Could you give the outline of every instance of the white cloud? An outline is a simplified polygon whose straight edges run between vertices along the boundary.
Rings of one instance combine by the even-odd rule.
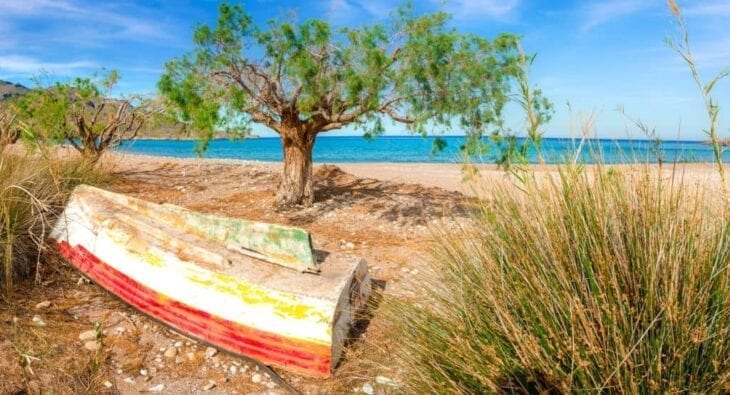
[[[453,0],[447,3],[447,10],[454,14],[454,18],[461,19],[483,18],[484,17],[498,19],[506,17],[514,11],[520,4],[520,0]]]
[[[513,16],[514,12],[521,4],[521,0],[429,0],[430,5],[442,9],[451,14],[458,21],[462,21],[480,19],[495,19],[500,20],[507,19]]]
[[[165,39],[169,37],[158,20],[145,15],[141,10],[127,8],[120,12],[121,6],[114,6],[114,3],[98,2],[81,5],[74,1],[56,0],[1,0],[0,5],[0,25],[12,23],[15,18],[31,17],[35,19],[42,17],[48,20],[65,21],[73,21],[76,28],[94,25],[97,32],[105,38],[123,38],[136,40],[153,39]],[[57,40],[64,38],[59,36],[50,38]],[[91,40],[95,39],[93,34],[87,37]],[[66,33],[60,30],[61,36]]]
[[[691,5],[684,7],[683,12],[687,15],[710,16],[730,16],[730,3],[726,0],[721,1],[709,2],[696,2]]]
[[[100,67],[98,63],[86,60],[80,60],[65,62],[52,62],[42,61],[32,57],[12,55],[4,55],[0,57],[0,73],[18,75],[34,75],[44,71],[54,74],[64,75],[72,73],[79,70],[86,70],[98,68]]]
[[[614,0],[612,1],[595,1],[583,7],[580,13],[582,21],[581,26],[581,31],[588,31],[598,26],[619,18],[634,14],[657,4],[656,0]]]
[[[327,4],[327,19],[336,24],[345,24],[356,19],[358,15],[357,8],[348,0],[329,0]]]

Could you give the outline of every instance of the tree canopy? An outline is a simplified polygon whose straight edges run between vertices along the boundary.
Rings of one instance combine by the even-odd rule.
[[[200,131],[204,148],[216,128],[246,132],[252,122],[265,125],[280,135],[284,149],[285,169],[278,197],[281,204],[311,203],[313,196],[311,184],[311,149],[317,135],[350,125],[359,128],[366,137],[375,137],[384,131],[383,120],[387,119],[404,124],[410,132],[424,134],[458,128],[474,139],[502,126],[502,110],[510,98],[511,81],[522,73],[524,61],[517,35],[501,34],[491,40],[477,35],[461,33],[448,25],[449,16],[442,12],[418,15],[409,6],[398,9],[388,24],[372,24],[354,28],[333,29],[326,21],[313,19],[298,23],[273,20],[264,27],[256,26],[241,5],[221,4],[216,26],[199,25],[194,34],[194,48],[191,53],[169,62],[158,85],[161,92],[174,104],[178,117]]]
[[[19,118],[27,128],[32,137],[42,142],[65,142],[71,145],[85,157],[95,163],[105,150],[118,144],[125,139],[133,139],[149,116],[147,102],[139,97],[117,99],[109,97],[120,76],[115,70],[110,72],[90,78],[76,78],[67,82],[59,82],[46,86],[38,79],[38,87],[17,100],[16,105]]]

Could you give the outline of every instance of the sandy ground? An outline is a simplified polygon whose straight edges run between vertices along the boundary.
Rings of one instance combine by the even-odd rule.
[[[176,204],[195,210],[255,220],[300,226],[310,231],[316,248],[331,251],[343,250],[364,257],[369,263],[372,274],[387,296],[407,298],[417,297],[407,285],[426,261],[434,229],[448,229],[467,223],[469,207],[473,204],[474,184],[463,181],[462,166],[455,164],[393,164],[389,163],[321,165],[315,167],[315,203],[313,207],[288,210],[273,210],[273,197],[278,181],[281,164],[224,160],[178,159],[112,154],[105,158],[105,163],[112,164],[112,181],[106,188],[156,202]],[[21,287],[13,305],[0,314],[0,393],[35,393],[52,386],[57,393],[96,392],[131,394],[159,389],[164,393],[283,393],[287,391],[276,376],[302,393],[329,393],[358,392],[365,383],[372,385],[377,393],[393,392],[393,388],[380,384],[367,372],[357,371],[358,354],[376,334],[364,327],[331,380],[315,380],[278,370],[271,378],[249,361],[222,353],[207,355],[207,346],[188,339],[141,315],[94,285],[81,280],[78,273],[62,262],[50,258],[44,264],[41,286]],[[681,165],[681,172],[688,181],[719,187],[719,178],[711,165]],[[483,194],[496,184],[511,185],[515,180],[493,166],[478,166]],[[95,351],[86,350],[78,335],[93,328],[98,323],[106,332],[102,347]],[[539,179],[556,175],[556,167],[534,168]],[[634,171],[631,167],[619,166],[623,171]],[[44,325],[32,320],[37,315]]]

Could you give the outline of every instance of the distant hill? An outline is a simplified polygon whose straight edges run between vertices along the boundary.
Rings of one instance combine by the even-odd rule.
[[[9,98],[19,96],[31,90],[19,83],[14,83],[6,81],[0,80],[0,100],[4,100]]]

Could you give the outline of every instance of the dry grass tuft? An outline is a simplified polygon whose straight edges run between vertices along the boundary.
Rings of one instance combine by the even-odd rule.
[[[105,179],[105,170],[98,168],[94,168],[86,162],[71,158],[43,158],[39,156],[14,153],[2,153],[0,157],[0,264],[2,268],[0,279],[3,283],[6,296],[13,292],[13,277],[40,273],[41,255],[55,215],[59,213],[68,195],[73,187],[82,183],[99,183]]]
[[[484,202],[474,217],[474,225],[455,233],[439,233],[429,268],[419,284],[418,303],[389,301],[385,321],[395,324],[387,338],[398,340],[389,356],[397,358],[393,374],[402,376],[409,393],[539,392],[602,391],[632,393],[720,392],[730,390],[730,206],[729,202],[706,194],[707,189],[683,183],[679,174],[664,179],[649,169],[632,176],[598,167],[592,172],[565,166],[552,182],[528,184],[521,194],[506,188],[494,191],[493,199]]]

